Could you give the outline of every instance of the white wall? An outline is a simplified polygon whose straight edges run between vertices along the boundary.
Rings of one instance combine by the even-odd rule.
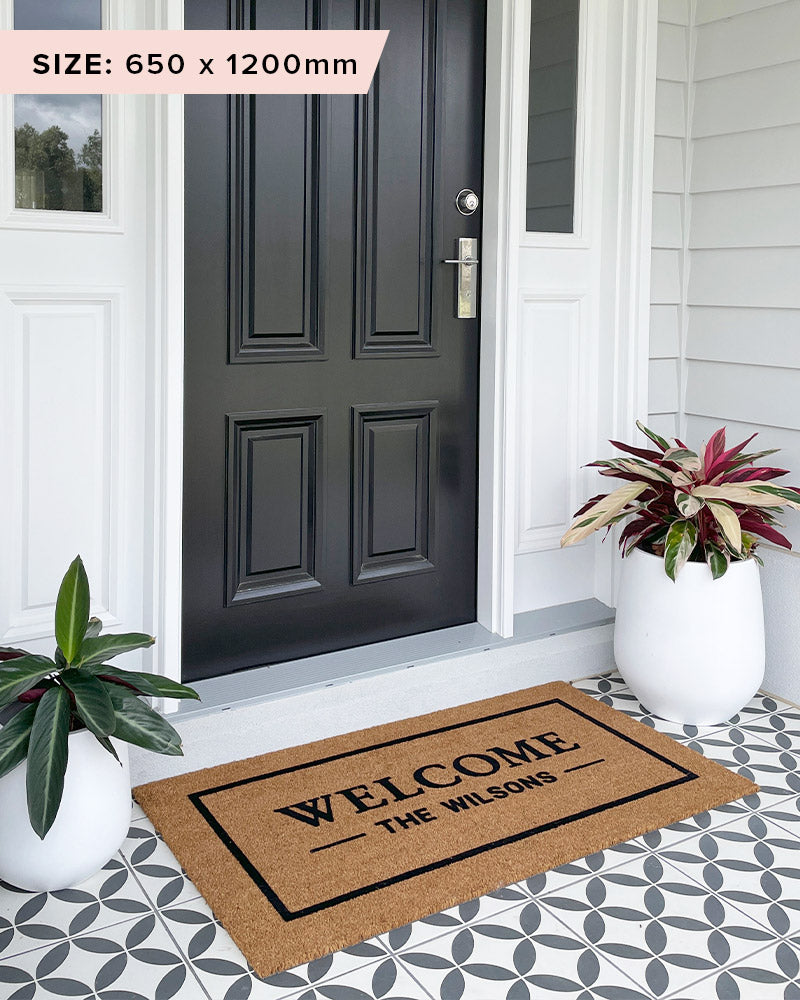
[[[660,270],[669,254],[676,254],[685,267],[677,309],[684,325],[682,357],[678,361],[678,378],[682,396],[679,419],[689,444],[705,441],[713,430],[726,423],[732,440],[760,431],[754,446],[783,448],[774,462],[792,470],[791,484],[800,483],[800,139],[800,0],[695,0],[689,49],[692,56],[686,105],[688,143],[684,200],[682,248],[666,250],[660,244],[678,234],[675,225],[654,243],[654,270],[666,288],[668,284]],[[767,689],[800,702],[800,555],[764,549],[766,563],[763,575],[768,635]],[[651,376],[667,346],[660,308],[654,307],[651,337]],[[673,40],[677,26],[660,24],[659,54],[679,47]],[[800,515],[788,514],[785,521],[794,546],[800,546]],[[654,409],[667,381],[655,372],[660,391],[653,393]],[[662,147],[661,164],[665,172],[667,156]]]

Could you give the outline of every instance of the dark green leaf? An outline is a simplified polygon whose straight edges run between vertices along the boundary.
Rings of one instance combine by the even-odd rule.
[[[130,698],[108,685],[116,716],[114,736],[119,739],[158,753],[169,755],[182,755],[181,739],[177,731],[158,714],[137,698]]]
[[[706,560],[712,573],[712,578],[715,580],[723,576],[727,570],[729,565],[729,560],[727,554],[723,552],[720,548],[712,543],[708,542],[705,547]]]
[[[60,647],[57,646],[55,652],[55,662],[60,671],[61,670],[65,669],[69,666],[63,652]]]
[[[102,663],[107,659],[123,653],[153,645],[155,641],[154,637],[142,633],[110,634],[87,638],[83,640],[77,660],[77,666],[89,666]]]
[[[96,617],[89,618],[89,620],[84,638],[92,638],[100,635],[102,628],[102,623],[100,619]]]
[[[32,726],[28,750],[27,797],[30,822],[37,835],[43,840],[53,823],[61,801],[68,755],[70,700],[65,687],[55,687],[47,692],[38,703]]]
[[[137,692],[150,697],[164,697],[182,699],[191,698],[199,700],[199,695],[191,688],[157,674],[135,671],[127,671],[116,668],[108,664],[90,666],[91,671],[98,675],[113,677],[135,688]]]
[[[57,670],[55,662],[46,657],[36,654],[30,654],[0,663],[0,706],[6,705],[33,686],[43,678]]]
[[[688,521],[680,520],[672,524],[667,535],[664,554],[665,570],[668,575],[674,582],[678,573],[690,556],[697,542],[697,530],[694,524]]]
[[[81,557],[77,556],[70,565],[63,579],[56,602],[55,623],[56,640],[68,663],[73,662],[79,650],[87,628],[89,614],[90,596],[88,580]]]
[[[31,728],[37,707],[34,703],[27,706],[0,729],[0,777],[5,775],[25,759],[28,749]]]
[[[77,668],[71,668],[61,673],[61,679],[75,697],[75,711],[90,731],[99,737],[107,737],[114,731],[115,721],[114,708],[105,685],[90,673]]]
[[[105,749],[121,764],[121,762],[111,740],[107,737],[95,736],[101,745]]]

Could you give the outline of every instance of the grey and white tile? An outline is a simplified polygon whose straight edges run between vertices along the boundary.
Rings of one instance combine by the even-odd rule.
[[[645,1000],[650,996],[536,901],[532,900],[484,922],[480,921],[456,932],[425,943],[423,947],[403,950],[399,957],[433,996],[445,1000],[530,1000],[549,994],[585,1000],[593,996],[615,997],[619,1000]]]
[[[152,913],[104,929],[101,933],[84,934],[63,941],[54,946],[26,952],[0,963],[0,994],[11,1000],[28,1000],[63,997],[100,998],[104,1000],[195,1000],[204,995],[193,974],[175,948],[161,921]]]
[[[167,927],[198,977],[215,1000],[237,1000],[251,997],[255,1000],[268,1000],[288,996],[350,973],[360,967],[373,964],[390,956],[389,948],[377,937],[264,979],[256,975],[234,941],[217,920],[201,897],[180,906],[166,908],[160,912]]]
[[[115,857],[99,873],[75,888],[49,893],[34,893],[21,890],[0,882],[0,962],[21,952],[37,948],[47,943],[55,943],[84,932],[97,930],[150,912],[151,906],[140,886],[120,857]]]
[[[777,940],[777,935],[700,884],[680,873],[653,854],[617,869],[566,887],[558,893],[543,897],[540,902],[633,980],[644,984],[655,997],[664,997],[689,985],[704,974],[722,969]]]

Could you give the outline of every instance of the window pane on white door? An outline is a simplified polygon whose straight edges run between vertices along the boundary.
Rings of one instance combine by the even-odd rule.
[[[14,102],[15,158],[15,207],[19,209],[41,209],[53,211],[101,212],[103,208],[102,173],[102,98],[98,95],[37,95],[16,95]],[[14,28],[19,29],[100,29],[102,25],[101,0],[14,0]]]
[[[575,164],[577,99],[579,0],[532,0],[530,51],[527,169],[526,227],[527,232],[570,233],[574,231]]]

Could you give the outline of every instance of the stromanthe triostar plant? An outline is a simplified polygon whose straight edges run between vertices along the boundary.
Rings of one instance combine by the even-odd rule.
[[[0,646],[0,712],[9,717],[0,730],[0,778],[27,758],[28,764],[26,782],[28,811],[32,829],[43,839],[55,820],[62,796],[68,757],[68,736],[71,731],[87,728],[110,754],[117,758],[110,736],[162,754],[182,755],[180,735],[167,721],[142,701],[141,697],[199,698],[192,689],[156,674],[123,670],[110,665],[108,660],[122,653],[153,645],[155,638],[141,633],[101,635],[101,620],[89,617],[90,589],[83,563],[79,555],[70,565],[62,581],[55,608],[55,634],[58,645],[54,658]]]
[[[726,428],[717,430],[698,454],[675,438],[671,443],[637,421],[637,425],[655,447],[642,449],[611,440],[611,444],[630,457],[590,462],[602,475],[626,481],[617,490],[591,498],[576,514],[572,524],[561,540],[562,546],[574,544],[599,529],[627,520],[619,541],[623,557],[636,547],[663,556],[666,574],[674,581],[686,561],[706,562],[715,580],[725,574],[731,561],[754,558],[759,537],[791,550],[791,543],[778,529],[776,513],[786,506],[800,510],[800,489],[775,485],[772,481],[787,474],[789,470],[753,464],[780,449],[744,453],[756,434],[732,448],[726,448]]]

